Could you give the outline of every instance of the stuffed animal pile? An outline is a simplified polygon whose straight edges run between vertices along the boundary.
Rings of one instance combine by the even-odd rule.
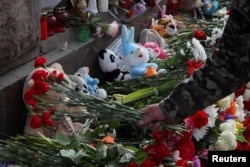
[[[100,82],[98,78],[94,78],[90,76],[89,71],[89,67],[81,67],[83,68],[79,68],[77,72],[79,75],[80,76],[86,81],[90,95],[94,95],[94,96],[102,98],[106,98],[107,97],[107,93],[105,89],[101,88],[99,88],[99,84]]]

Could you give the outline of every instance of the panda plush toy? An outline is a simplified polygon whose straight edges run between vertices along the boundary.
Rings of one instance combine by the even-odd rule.
[[[130,75],[128,71],[122,69],[122,66],[123,62],[122,57],[116,55],[112,50],[108,49],[103,49],[99,51],[98,62],[99,60],[99,65],[101,69],[105,76],[106,81],[109,82],[113,82],[122,80],[126,80],[131,79]]]

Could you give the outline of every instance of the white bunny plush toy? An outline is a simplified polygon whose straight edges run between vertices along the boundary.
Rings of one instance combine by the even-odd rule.
[[[148,63],[148,62],[150,58],[149,53],[147,49],[141,45],[135,43],[134,40],[134,27],[130,27],[130,29],[129,29],[124,25],[122,25],[121,34],[121,39],[122,49],[124,60],[125,65],[129,68],[131,77],[131,79],[134,79],[140,77],[144,77],[156,75],[159,74],[157,73],[165,70],[163,70],[157,71],[158,65],[155,63]]]

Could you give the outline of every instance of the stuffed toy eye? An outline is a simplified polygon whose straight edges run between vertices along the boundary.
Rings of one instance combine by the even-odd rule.
[[[131,51],[130,54],[133,54],[135,52]]]

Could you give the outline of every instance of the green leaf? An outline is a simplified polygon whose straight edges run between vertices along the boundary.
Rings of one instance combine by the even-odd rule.
[[[72,158],[74,158],[76,153],[75,150],[71,149],[64,149],[60,150],[61,157],[62,156],[68,158],[72,160],[74,159]]]
[[[139,151],[140,150],[136,147],[132,146],[123,146],[126,148],[135,152]]]
[[[83,157],[87,155],[86,153],[87,152],[82,149],[80,149],[75,155],[73,158],[73,162],[77,165],[78,165],[80,161]]]
[[[203,139],[207,142],[210,143],[215,143],[218,139],[218,135],[214,129],[210,129]]]
[[[110,128],[115,129],[119,127],[120,126],[120,122],[118,121],[110,121],[108,124]]]
[[[128,152],[126,153],[121,157],[119,162],[122,163],[128,162],[132,160],[130,159],[133,159],[135,157],[133,153],[132,152]]]
[[[85,143],[91,143],[95,138],[94,132],[88,131],[86,132],[77,138],[82,142]]]
[[[96,154],[96,151],[97,149],[89,144],[83,144],[84,149],[85,149],[88,154],[89,158],[93,158],[93,160]]]
[[[113,160],[109,162],[104,166],[106,167],[121,167],[122,166],[121,163],[118,162],[116,158],[115,160]]]
[[[71,142],[68,136],[61,133],[57,133],[56,135],[56,139],[60,144],[65,145],[69,145]]]
[[[70,148],[76,149],[80,147],[81,146],[81,142],[75,138],[71,141],[70,146]]]
[[[143,151],[139,150],[141,151],[137,151],[135,155],[136,161],[137,162],[143,162],[147,157],[147,153]]]
[[[106,158],[107,156],[107,152],[108,146],[105,144],[102,144],[98,145],[96,149],[97,149],[96,152],[95,160],[96,159],[97,160],[101,160]]]
[[[242,143],[247,143],[248,142],[243,135],[238,135],[237,137],[237,141],[241,142]]]
[[[118,154],[117,145],[115,144],[111,145],[108,147],[108,154],[111,159],[115,159],[113,158],[117,157]]]

